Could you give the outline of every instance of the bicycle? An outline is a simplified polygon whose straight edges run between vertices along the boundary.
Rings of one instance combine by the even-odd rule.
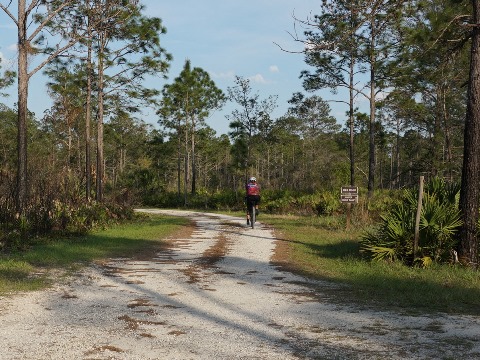
[[[254,230],[256,219],[257,211],[258,211],[256,207],[258,203],[257,200],[253,199],[247,199],[247,205],[249,216],[250,225]]]
[[[250,216],[251,228],[254,229],[256,220],[256,205],[255,201],[252,201],[250,205],[251,205],[250,210],[249,208]]]

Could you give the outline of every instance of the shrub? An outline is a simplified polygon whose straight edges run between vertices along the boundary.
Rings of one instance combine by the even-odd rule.
[[[341,207],[340,196],[339,192],[322,192],[317,194],[314,201],[314,206],[315,210],[318,215],[325,215],[329,216],[339,212]]]
[[[415,222],[418,198],[418,190],[413,189],[405,190],[401,202],[396,203],[385,215],[381,216],[381,221],[375,228],[368,230],[362,235],[361,246],[361,252],[370,258],[376,260],[399,260],[407,264],[418,264],[425,266],[434,262],[446,262],[451,260],[451,254],[456,245],[455,235],[461,224],[458,206],[458,199],[460,187],[458,184],[450,184],[438,178],[434,178],[426,184],[421,208],[418,247],[418,253],[414,255]]]

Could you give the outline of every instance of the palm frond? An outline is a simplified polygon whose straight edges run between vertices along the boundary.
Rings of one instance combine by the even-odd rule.
[[[397,259],[397,256],[395,248],[376,246],[370,245],[372,246],[366,246],[362,248],[362,252],[368,252],[372,260],[378,261],[387,260],[393,261]]]

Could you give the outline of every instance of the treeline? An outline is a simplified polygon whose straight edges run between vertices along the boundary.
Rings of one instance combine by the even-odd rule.
[[[239,137],[224,135],[217,136],[214,130],[205,125],[196,130],[195,164],[196,188],[192,191],[192,177],[190,141],[185,142],[185,130],[183,125],[178,132],[155,129],[152,125],[123,111],[112,113],[104,127],[105,201],[114,201],[130,205],[171,206],[199,206],[209,208],[240,207],[243,201],[243,189],[246,176],[253,174],[259,178],[267,198],[276,199],[286,194],[294,197],[322,192],[339,193],[340,187],[350,183],[348,149],[349,129],[342,129],[330,115],[328,103],[315,96],[303,98],[300,107],[306,102],[317,104],[303,114],[305,118],[295,115],[304,111],[293,105],[289,114],[270,122],[267,129],[255,133],[249,140]],[[61,112],[49,111],[43,118],[37,119],[31,114],[29,121],[30,147],[29,175],[32,197],[42,198],[49,194],[52,198],[83,203],[87,178],[85,174],[85,127],[82,115],[70,123],[64,120]],[[412,130],[399,138],[390,128],[379,123],[377,127],[376,140],[378,189],[392,190],[414,187],[420,175],[424,175],[428,166],[433,166],[431,137]],[[16,112],[3,106],[1,110],[2,164],[3,196],[8,195],[8,202],[14,210],[15,180]],[[364,114],[358,114],[355,129],[357,183],[365,197],[368,180],[368,125]],[[460,174],[461,157],[457,156],[449,165],[445,159],[437,163],[437,167],[447,169],[443,174]],[[96,170],[92,167],[92,184],[96,182]],[[282,212],[281,205],[272,206]]]
[[[1,163],[0,218],[6,231],[17,228],[42,230],[65,229],[72,224],[91,223],[91,208],[102,204],[103,213],[123,216],[117,205],[190,206],[239,208],[242,203],[245,177],[255,174],[263,187],[268,209],[272,211],[296,211],[330,213],[341,210],[337,195],[342,185],[359,185],[362,196],[373,199],[377,190],[397,190],[415,186],[420,175],[430,178],[441,177],[453,182],[461,179],[468,76],[470,71],[471,8],[469,3],[445,0],[413,1],[334,1],[322,3],[319,14],[307,19],[295,19],[306,30],[294,40],[304,42],[306,70],[300,74],[305,93],[292,93],[288,112],[279,118],[272,118],[273,109],[278,105],[275,94],[262,98],[245,78],[238,75],[226,91],[220,90],[206,72],[187,61],[180,74],[161,89],[145,88],[143,80],[149,75],[166,75],[171,56],[160,44],[164,29],[160,19],[146,16],[143,7],[136,1],[85,1],[39,2],[35,8],[23,7],[16,22],[23,47],[19,47],[19,57],[24,60],[17,73],[18,85],[27,92],[29,78],[42,68],[49,78],[48,91],[55,105],[40,118],[28,112],[26,98],[20,94],[17,109],[0,108]],[[227,118],[231,132],[218,136],[204,120],[227,102],[232,102],[236,108]],[[158,126],[152,126],[143,119],[141,108],[152,107],[158,116]],[[336,119],[331,115],[330,100],[344,103],[345,117]],[[19,25],[29,18],[38,26],[29,37]],[[58,35],[67,45],[49,46],[46,33]],[[47,60],[29,71],[30,59],[44,55]],[[332,97],[324,99],[315,94],[319,89],[331,89]],[[12,73],[6,73],[0,84],[4,87],[11,84]],[[13,17],[6,4],[1,9]]]

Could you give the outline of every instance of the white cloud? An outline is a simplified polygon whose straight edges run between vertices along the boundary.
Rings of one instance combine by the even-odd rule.
[[[379,100],[385,100],[389,94],[393,91],[393,88],[388,88],[380,92],[376,95],[376,99]]]
[[[15,58],[13,58],[13,59],[6,56],[5,55],[3,52],[0,52],[0,66],[2,67],[2,71],[5,70],[9,69],[12,70],[16,63]]]
[[[270,72],[280,72],[280,70],[277,65],[270,65]]]
[[[256,74],[256,75],[247,78],[253,82],[262,84],[266,84],[267,82],[264,77],[260,74]]]
[[[9,50],[12,51],[17,51],[17,44],[12,44],[6,48]]]
[[[277,65],[271,65],[269,69],[270,69],[270,72],[274,73],[278,73],[280,71]]]

